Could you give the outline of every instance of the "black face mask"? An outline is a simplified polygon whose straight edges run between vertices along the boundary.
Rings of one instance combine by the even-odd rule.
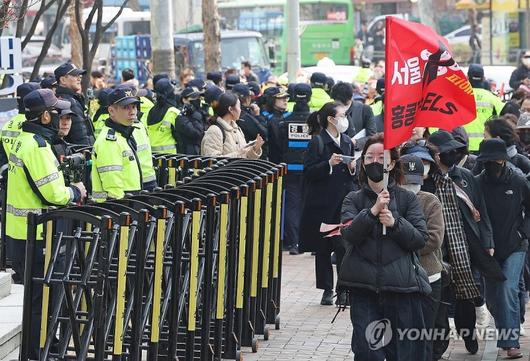
[[[529,145],[530,143],[530,132],[523,132],[525,133],[521,133],[519,137],[522,143],[526,145]]]
[[[383,166],[384,165],[377,162],[375,162],[368,164],[364,165],[365,171],[368,178],[372,181],[376,183],[378,183],[382,181],[384,172]]]
[[[191,100],[190,102],[193,107],[197,110],[200,109],[201,105],[201,100],[199,99],[195,99],[197,100]]]
[[[444,165],[449,168],[453,166],[458,162],[460,155],[455,151],[451,151],[444,153],[440,153],[440,162]]]
[[[499,178],[502,173],[503,167],[504,169],[504,164],[500,164],[496,162],[492,161],[489,161],[484,163],[484,169],[487,176],[494,178]]]

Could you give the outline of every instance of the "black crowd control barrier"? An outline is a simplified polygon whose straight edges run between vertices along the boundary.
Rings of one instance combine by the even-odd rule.
[[[128,196],[124,199],[95,204],[52,210],[41,215],[28,215],[28,236],[25,281],[21,360],[57,358],[67,360],[201,360],[242,359],[241,346],[249,346],[256,353],[258,346],[258,336],[269,337],[269,324],[279,328],[281,280],[281,254],[280,229],[282,206],[282,181],[287,167],[265,161],[191,157],[164,155],[155,158],[159,188],[153,192]],[[37,262],[42,250],[44,262]]]

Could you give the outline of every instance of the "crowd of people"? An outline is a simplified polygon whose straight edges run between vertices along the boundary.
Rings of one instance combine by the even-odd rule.
[[[451,321],[471,354],[478,352],[476,328],[486,328],[491,314],[499,331],[498,344],[510,359],[522,357],[519,344],[530,282],[528,256],[530,189],[527,177],[530,171],[530,50],[510,79],[514,92],[505,103],[486,80],[482,65],[472,64],[467,73],[476,98],[477,118],[463,127],[445,130],[415,128],[410,140],[390,152],[388,186],[384,182],[384,75],[380,64],[362,66],[372,73],[363,83],[336,82],[324,73],[316,72],[292,85],[272,77],[260,83],[248,62],[241,63],[241,71],[207,73],[206,79],[196,78],[191,68],[181,71],[178,81],[165,74],[155,74],[145,87],[139,85],[132,70],[124,69],[121,83],[109,88],[100,72],[91,73],[89,98],[82,94],[81,79],[87,73],[68,62],[58,67],[52,75],[17,87],[18,114],[3,127],[1,135],[0,165],[8,164],[6,212],[7,253],[13,264],[15,282],[24,281],[24,251],[28,212],[84,201],[100,202],[157,187],[152,154],[181,154],[259,159],[288,164],[284,183],[283,248],[294,256],[306,252],[314,253],[316,286],[323,291],[321,305],[349,306],[353,328],[352,345],[356,360],[439,360],[447,348]],[[420,340],[392,340],[375,351],[364,334],[371,322],[388,319],[396,336],[399,329],[437,330],[439,336]],[[91,152],[92,161],[88,179],[71,182],[61,174],[61,160],[80,149]],[[333,263],[338,271],[335,281]]]

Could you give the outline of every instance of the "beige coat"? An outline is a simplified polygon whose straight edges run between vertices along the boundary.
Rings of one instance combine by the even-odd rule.
[[[201,155],[208,156],[221,156],[239,158],[258,159],[261,155],[262,152],[256,153],[253,146],[245,147],[247,143],[244,136],[243,132],[235,122],[230,122],[226,121],[221,118],[217,118],[217,122],[225,130],[225,140],[223,145],[223,134],[220,128],[215,125],[210,126],[205,133],[201,143]]]
[[[441,248],[444,237],[444,223],[442,211],[442,204],[435,195],[427,192],[420,191],[417,195],[418,200],[423,209],[427,226],[429,237],[423,249],[418,251],[421,265],[423,266],[429,276],[438,273],[442,271],[442,253]]]

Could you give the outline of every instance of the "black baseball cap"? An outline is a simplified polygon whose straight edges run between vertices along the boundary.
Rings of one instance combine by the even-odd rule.
[[[429,136],[428,142],[438,147],[440,153],[450,152],[449,151],[461,149],[466,147],[465,145],[457,141],[451,133],[444,130],[438,130]]]
[[[220,95],[223,94],[223,90],[217,86],[215,85],[209,85],[208,87],[207,85],[204,95],[204,99],[206,103],[211,104],[215,101],[218,100]]]
[[[72,108],[67,108],[69,109],[64,109],[59,112],[59,116],[62,117],[67,115],[71,115],[76,114],[70,109]]]
[[[18,99],[22,99],[23,100],[26,95],[33,91],[41,88],[39,84],[40,83],[32,82],[28,82],[20,85],[16,88],[16,94]]]
[[[238,84],[234,85],[231,91],[236,94],[239,95],[240,95],[245,97],[253,95],[250,89],[247,85],[239,83],[241,84]]]
[[[38,89],[31,92],[25,96],[23,100],[25,109],[28,112],[41,112],[50,109],[54,108],[59,110],[69,109],[71,105],[69,101],[58,99],[55,94],[51,89]]]
[[[484,162],[491,161],[504,160],[508,160],[507,150],[506,143],[502,139],[496,138],[490,138],[492,139],[483,140],[480,145],[479,150],[479,156],[477,157],[477,161]]]
[[[169,79],[169,75],[166,73],[160,73],[162,74],[157,74],[153,76],[153,85],[155,85],[159,80],[164,79]]]
[[[234,85],[241,83],[240,77],[237,75],[230,75],[226,78],[225,83],[227,89],[232,89]]]
[[[411,154],[407,154],[400,157],[400,163],[401,163],[405,181],[406,184],[416,184],[423,185],[423,178],[424,166],[421,158],[415,155]]]
[[[54,74],[57,81],[60,77],[68,75],[72,75],[77,76],[86,74],[86,70],[81,69],[77,68],[74,64],[68,62],[61,65],[54,70]]]
[[[376,87],[376,92],[381,95],[384,93],[385,89],[385,82],[384,78],[381,78],[377,80]]]
[[[114,90],[109,88],[105,88],[100,90],[99,91],[97,97],[100,107],[107,107],[109,104],[108,99],[108,95]]]
[[[181,93],[182,98],[187,98],[192,100],[197,99],[200,97],[200,93],[198,89],[195,87],[186,87]]]
[[[57,81],[55,77],[56,76],[48,76],[50,77],[46,77],[41,80],[40,85],[41,88],[46,88],[51,89],[57,86]]]
[[[221,72],[208,72],[206,78],[217,84],[221,82],[223,78],[223,76]]]
[[[170,80],[169,78],[162,78],[157,81],[154,85],[154,92],[160,95],[168,95],[174,93],[174,86]]]
[[[283,88],[279,87],[268,87],[264,92],[263,96],[268,97],[272,97],[277,99],[282,98],[287,98],[290,96],[289,95]]]
[[[471,80],[480,80],[484,79],[484,69],[482,65],[478,64],[470,64],[468,70],[468,78]]]
[[[140,103],[139,98],[135,96],[135,92],[131,88],[123,86],[119,86],[121,87],[117,87],[110,92],[107,97],[108,103],[109,106],[114,105],[124,106],[135,103]]]
[[[312,85],[322,87],[326,86],[327,82],[327,77],[324,73],[318,72],[316,72],[311,75],[310,81]]]
[[[293,94],[294,101],[299,100],[305,100],[309,101],[311,97],[312,93],[312,89],[310,85],[303,83],[299,83],[294,85]]]
[[[261,88],[259,83],[255,81],[251,81],[247,83],[247,84],[255,97],[259,96],[261,93]]]
[[[205,85],[205,81],[199,78],[196,78],[191,80],[187,83],[187,87],[194,87],[198,89],[201,94],[204,92],[206,83]]]

